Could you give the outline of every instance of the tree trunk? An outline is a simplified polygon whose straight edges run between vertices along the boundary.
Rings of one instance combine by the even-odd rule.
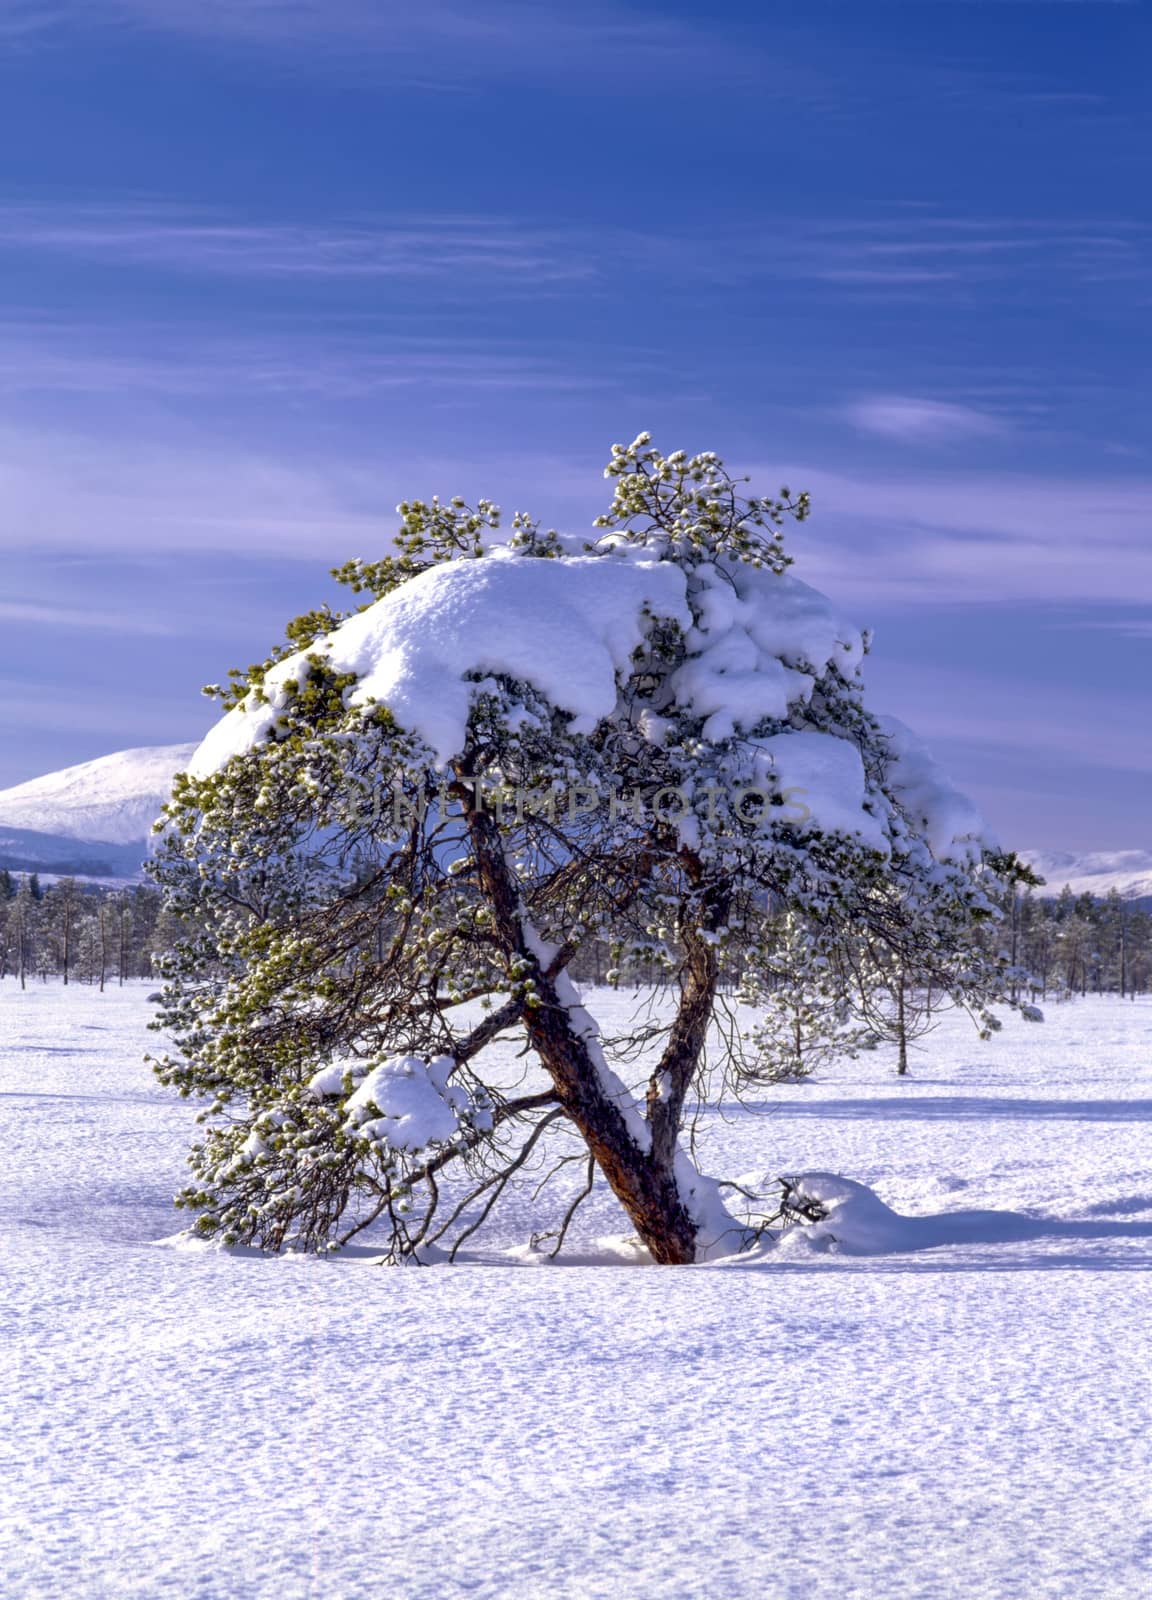
[[[674,1176],[675,1138],[669,1153],[667,1125],[661,1121],[658,1153],[654,1129],[650,1149],[644,1146],[641,1129],[632,1129],[601,1071],[598,1043],[575,1027],[572,1011],[575,1000],[563,969],[555,973],[547,967],[525,921],[517,889],[505,857],[496,820],[473,805],[471,790],[462,783],[458,795],[465,809],[482,891],[493,913],[497,935],[508,956],[523,964],[534,985],[534,1004],[525,997],[520,1016],[530,1041],[552,1082],[562,1108],[580,1132],[596,1162],[657,1264],[688,1264],[695,1260],[697,1227],[685,1206]],[[682,1050],[689,1049],[698,1027],[696,992],[684,1025]],[[682,1059],[679,1051],[669,1067],[677,1081]]]
[[[670,1169],[674,1161],[686,1095],[703,1057],[708,1027],[712,1017],[719,978],[719,965],[715,943],[702,935],[714,932],[724,923],[728,909],[728,897],[705,893],[701,898],[698,921],[682,916],[678,930],[687,954],[679,1004],[661,1060],[650,1079],[647,1096],[647,1120],[650,1129],[653,1161]],[[693,858],[689,867],[698,875],[699,867]]]
[[[901,972],[897,989],[898,1076],[908,1075],[907,1029],[906,1018],[905,983],[903,972]]]

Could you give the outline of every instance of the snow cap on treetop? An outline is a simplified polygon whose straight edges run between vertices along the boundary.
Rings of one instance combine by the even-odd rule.
[[[718,457],[656,457],[643,436],[609,465],[614,477],[638,451],[653,458],[651,479],[637,470],[616,479],[619,528],[602,537],[595,553],[571,554],[572,542],[548,534],[548,549],[532,548],[534,524],[506,545],[454,547],[460,553],[422,569],[312,643],[282,660],[209,732],[188,768],[194,778],[208,777],[290,726],[292,697],[319,658],[334,674],[354,680],[343,694],[348,708],[384,705],[401,728],[418,736],[441,769],[464,751],[474,701],[500,678],[526,684],[566,718],[568,734],[584,737],[622,710],[621,689],[636,669],[636,655],[658,624],[671,625],[683,637],[682,657],[667,676],[668,702],[634,720],[642,735],[660,744],[672,715],[695,719],[705,746],[740,739],[752,764],[784,789],[803,788],[810,822],[887,853],[887,805],[866,776],[860,743],[852,733],[813,726],[814,695],[833,681],[858,696],[865,641],[858,629],[838,619],[825,596],[791,576],[774,540],[784,501],[750,500],[727,543],[722,503],[708,482]],[[956,793],[906,728],[889,721],[869,736],[887,766],[885,782],[937,859],[973,857],[986,834],[972,805]],[[683,487],[664,523],[634,529],[646,482],[661,487],[675,473],[704,476],[705,488]],[[498,525],[498,511],[484,501],[486,526]]]
[[[334,672],[357,677],[348,704],[383,703],[400,725],[421,736],[441,765],[462,751],[478,674],[503,675],[529,684],[569,715],[572,733],[587,733],[616,709],[618,687],[654,618],[674,622],[685,632],[688,658],[674,676],[677,707],[705,717],[704,737],[715,741],[750,729],[766,717],[785,718],[792,706],[807,702],[817,677],[836,664],[844,674],[856,672],[864,651],[859,632],[837,620],[824,596],[789,575],[737,565],[729,573],[708,565],[692,573],[697,622],[688,603],[688,574],[673,561],[647,559],[642,549],[620,545],[609,554],[542,560],[495,547],[482,558],[452,561],[419,574],[309,647],[275,664],[264,681],[265,704],[252,694],[210,731],[188,769],[203,778],[277,732],[290,699],[284,685],[306,677],[310,656],[321,655]]]

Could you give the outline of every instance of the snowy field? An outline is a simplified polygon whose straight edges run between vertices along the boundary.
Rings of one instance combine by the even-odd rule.
[[[168,1198],[181,1181],[194,1110],[156,1087],[139,1058],[148,1046],[146,990],[15,989],[0,982],[0,1227],[3,1238],[0,1590],[7,1599],[169,1596],[200,1600],[509,1597],[705,1597],[709,1600],[1147,1599],[1152,1590],[1152,1391],[1148,1335],[1152,1322],[1152,1002],[1089,1001],[1050,1009],[1043,1027],[1012,1023],[989,1045],[952,1023],[928,1040],[907,1084],[881,1056],[866,1057],[708,1124],[703,1165],[715,1174],[823,1169],[864,1182],[900,1213],[931,1220],[874,1234],[875,1255],[783,1247],[764,1260],[688,1269],[588,1265],[597,1237],[623,1227],[609,1200],[587,1214],[572,1266],[524,1268],[501,1252],[524,1238],[523,1214],[506,1216],[472,1265],[395,1271],[358,1261],[270,1260],[160,1244],[180,1226]]]

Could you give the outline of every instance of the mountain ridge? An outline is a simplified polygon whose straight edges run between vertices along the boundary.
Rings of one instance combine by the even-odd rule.
[[[0,868],[96,878],[137,878],[147,856],[152,824],[168,798],[175,775],[186,768],[199,745],[190,743],[128,749],[43,775],[0,792]],[[1152,849],[1084,852],[1023,850],[1019,853],[1046,881],[1041,895],[1054,898],[1067,884],[1073,892],[1105,896],[1115,887],[1125,900],[1152,900]]]
[[[173,779],[186,766],[197,746],[193,743],[129,749],[43,775],[0,792],[0,830],[12,829],[93,844],[127,846],[148,838],[152,824],[170,795]]]
[[[1058,896],[1066,885],[1075,894],[1089,893],[1099,897],[1106,896],[1114,887],[1125,900],[1152,900],[1152,850],[1126,850],[1075,853],[1071,852],[1021,850],[1019,855],[1045,879],[1045,887],[1039,892],[1045,897]]]
[[[35,778],[0,792],[0,869],[100,880],[139,879],[147,856],[152,825],[169,797],[174,776],[186,766],[197,745],[178,744],[121,751]]]

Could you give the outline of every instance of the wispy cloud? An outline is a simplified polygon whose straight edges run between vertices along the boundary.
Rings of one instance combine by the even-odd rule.
[[[547,64],[554,78],[562,79],[596,64],[603,81],[634,82],[638,52],[655,73],[698,70],[707,62],[722,63],[734,79],[754,73],[747,46],[739,46],[726,31],[703,27],[677,16],[643,11],[609,0],[591,0],[578,6],[540,4],[527,0],[422,0],[416,5],[403,0],[0,0],[0,37],[47,39],[104,29],[182,38],[244,50],[289,52],[314,69],[336,58],[345,70],[364,59],[378,66],[382,57],[406,78],[434,87],[478,77],[512,78]]]
[[[1152,229],[1134,219],[1037,221],[959,218],[914,213],[855,218],[777,219],[771,229],[758,220],[712,226],[707,236],[671,222],[660,230],[469,215],[345,217],[305,223],[243,217],[225,211],[191,210],[145,199],[109,200],[99,204],[0,204],[0,252],[84,261],[122,269],[351,288],[386,280],[411,286],[428,284],[439,296],[469,304],[500,289],[516,295],[582,293],[592,286],[636,282],[724,287],[791,283],[816,296],[842,297],[845,291],[917,298],[1001,294],[1060,300],[1073,284],[1096,292],[1144,294],[1152,261]]]
[[[1128,638],[1152,640],[1152,617],[1134,618],[1130,617],[1110,618],[1098,617],[1063,620],[1059,626],[1080,631],[1101,631],[1114,633]]]
[[[910,216],[835,220],[811,223],[785,246],[797,261],[805,260],[815,277],[843,285],[949,285],[971,288],[1022,281],[1037,282],[1047,294],[1071,279],[1100,283],[1145,282],[1148,267],[1149,231],[1142,222],[1125,217],[1106,220],[983,218],[915,214]]]
[[[755,481],[782,481],[811,490],[814,507],[813,523],[793,543],[803,554],[803,575],[843,598],[874,604],[1033,604],[1051,602],[1152,604],[1152,480],[1074,478],[968,470],[963,474],[910,474],[900,477],[836,474],[791,463],[782,478],[780,466],[753,469]]]
[[[34,42],[57,33],[71,30],[83,17],[77,0],[0,0],[0,44],[16,45]]]
[[[523,508],[559,526],[583,532],[608,501],[598,456],[583,462],[559,455],[482,453],[448,458],[382,447],[376,456],[262,449],[194,432],[125,436],[0,425],[0,550],[143,556],[184,551],[330,562],[383,551],[395,532],[398,499],[435,494],[489,495],[509,511]]]
[[[963,670],[901,660],[886,661],[882,637],[868,669],[879,701],[916,727],[917,731],[937,745],[943,741],[986,751],[991,755],[1010,753],[1091,769],[1152,773],[1152,741],[1133,736],[1147,715],[1147,698],[1136,685],[1105,698],[1095,687],[1075,688],[1065,683],[1037,682],[1026,674],[1016,680],[968,666]],[[1068,728],[1077,729],[1075,751],[1069,749]]]
[[[357,336],[328,327],[231,334],[143,323],[128,326],[40,321],[0,324],[0,397],[36,394],[210,397],[266,396],[320,399],[362,399],[388,391],[417,387],[427,392],[496,391],[602,391],[612,380],[611,374],[573,371],[573,361],[505,344],[410,338],[374,338],[370,330]]]
[[[189,433],[176,437],[104,435],[0,425],[0,549],[114,555],[188,552],[331,562],[385,550],[396,528],[395,506],[400,498],[436,494],[490,495],[508,509],[534,509],[561,525],[585,530],[606,499],[598,471],[561,458],[493,455],[446,459],[383,448],[375,458],[301,451],[293,455]]]
[[[521,289],[553,280],[585,277],[593,270],[590,260],[573,257],[572,240],[515,223],[464,217],[406,219],[327,226],[280,223],[247,224],[226,216],[182,211],[165,205],[107,203],[73,208],[9,205],[0,208],[0,249],[194,273],[224,273],[239,276],[337,279],[432,278],[450,281],[509,278]]]
[[[1143,0],[881,0],[881,3],[922,5],[926,6],[953,5],[969,8],[982,5],[992,7],[1037,6],[1089,6],[1100,5],[1109,6],[1132,7],[1140,5]]]
[[[207,725],[212,715],[206,711],[206,703],[191,696],[192,717],[174,717],[171,703],[138,696],[117,701],[102,684],[92,688],[76,683],[62,690],[59,685],[35,683],[26,674],[20,677],[0,677],[0,742],[4,747],[0,760],[0,788],[36,775],[36,768],[28,769],[26,760],[11,761],[12,743],[4,734],[18,732],[23,740],[33,740],[50,731],[64,732],[88,741],[99,735],[103,751],[99,743],[87,754],[73,757],[78,761],[115,749],[126,749],[149,743],[170,743],[182,733],[185,737]],[[174,735],[174,722],[180,726]]]
[[[334,456],[320,451],[292,456],[191,436],[114,438],[13,427],[0,431],[0,547],[84,551],[197,550],[332,559],[377,551],[392,534],[395,501],[411,493],[486,493],[579,532],[604,506],[597,459],[492,454],[465,459]],[[811,490],[816,515],[793,539],[804,576],[852,606],[929,604],[1061,602],[1152,605],[1152,481],[1073,478],[967,470],[956,474],[849,475],[780,462],[740,465],[759,484],[785,482]]]
[[[587,50],[591,40],[601,49],[605,43],[662,45],[668,48],[682,47],[695,32],[673,17],[649,16],[599,0],[578,8],[533,4],[528,0],[490,0],[482,7],[464,0],[422,0],[418,7],[401,0],[85,0],[85,7],[151,29],[168,29],[184,33],[309,44],[344,39],[394,50],[420,40],[456,40],[472,49],[492,44],[506,49],[523,45]]]
[[[1009,431],[1009,424],[1004,417],[959,403],[897,395],[871,395],[854,402],[844,409],[848,420],[862,432],[907,443],[929,445],[948,444],[995,436]]]
[[[1133,8],[1142,4],[1144,0],[876,0],[877,6],[888,6],[894,9],[935,8],[945,9],[949,7],[970,10],[984,7],[1010,9],[1027,7],[1042,8],[1099,6]]]
[[[691,278],[741,286],[757,282],[802,284],[813,296],[824,292],[843,306],[847,292],[896,298],[989,302],[992,295],[1005,300],[1026,292],[1030,302],[1064,300],[1071,288],[1145,295],[1152,258],[1152,229],[1139,217],[1025,219],[1014,217],[954,217],[934,208],[891,207],[863,216],[775,217],[770,228],[762,222],[713,223],[706,242],[671,225],[662,233],[599,233],[600,252],[667,277]]]
[[[237,446],[112,439],[57,432],[0,428],[0,482],[4,487],[0,523],[0,548],[36,548],[42,550],[273,552],[282,557],[344,556],[379,547],[384,538],[382,519],[400,495],[394,486],[389,503],[387,477],[364,464],[320,461],[304,464]]]
[[[109,631],[149,636],[167,636],[175,630],[168,624],[130,611],[113,612],[63,607],[35,602],[0,600],[0,622],[58,628]]]
[[[704,56],[721,50],[735,65],[742,53],[747,67],[747,37],[725,49],[725,37],[737,31],[689,23],[683,16],[606,0],[589,0],[577,7],[520,0],[487,0],[481,7],[466,0],[423,0],[416,6],[401,0],[0,0],[0,33],[18,37],[79,28],[108,27],[268,47],[307,48],[310,52],[366,49],[396,57],[435,44],[461,47],[477,62],[512,70],[524,59],[546,55],[559,65],[584,64],[592,53],[610,71],[615,49],[625,69],[631,52],[643,47],[657,67],[679,59],[698,66]],[[1135,6],[1140,0],[876,0],[904,7],[954,5],[1021,6],[1088,5]]]

